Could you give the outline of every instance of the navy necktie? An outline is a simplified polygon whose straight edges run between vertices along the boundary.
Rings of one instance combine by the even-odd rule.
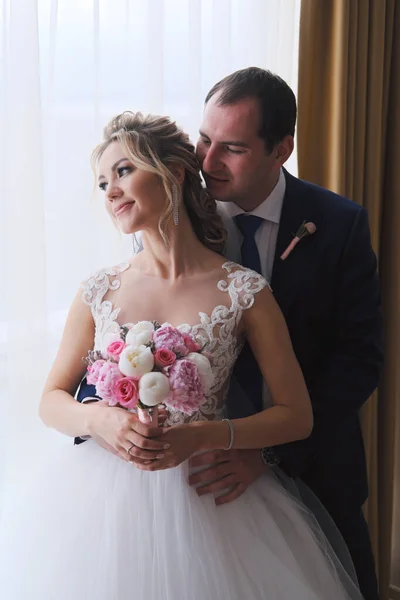
[[[260,370],[248,343],[246,342],[235,364],[234,373],[238,382],[254,406],[257,412],[261,411],[263,406],[262,401],[262,397],[263,379]],[[258,250],[255,239],[255,234],[263,221],[261,217],[251,215],[239,214],[234,219],[243,237],[241,249],[241,259],[242,265],[251,269],[261,274],[261,264]]]
[[[241,248],[241,258],[243,266],[247,267],[261,274],[261,266],[259,254],[255,239],[255,234],[259,228],[263,220],[262,218],[253,215],[239,214],[234,219],[243,237],[243,240]]]

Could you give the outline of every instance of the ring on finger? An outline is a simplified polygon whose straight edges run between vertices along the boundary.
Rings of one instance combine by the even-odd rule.
[[[135,445],[133,442],[128,449],[126,451],[127,455],[131,455],[131,449],[136,446]]]

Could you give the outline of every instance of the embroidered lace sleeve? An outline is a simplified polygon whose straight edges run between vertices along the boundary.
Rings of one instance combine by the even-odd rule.
[[[108,336],[119,331],[119,326],[116,320],[121,308],[114,308],[111,300],[103,300],[109,290],[114,291],[120,287],[121,283],[118,275],[130,267],[129,262],[124,262],[114,267],[102,269],[96,272],[82,282],[82,299],[86,304],[90,306],[95,325],[95,333],[94,348],[98,350],[102,350],[107,346],[108,340]]]
[[[82,291],[82,301],[91,307],[92,313],[100,308],[104,297],[109,290],[117,290],[120,286],[120,280],[115,277],[130,267],[128,262],[123,262],[114,267],[101,269],[97,271],[81,283]]]
[[[226,263],[224,266],[228,272],[227,281],[223,280],[219,282],[218,286],[221,291],[228,291],[232,302],[232,308],[236,311],[242,311],[251,308],[254,303],[255,295],[266,287],[270,287],[265,278],[257,272],[241,266],[235,263]]]

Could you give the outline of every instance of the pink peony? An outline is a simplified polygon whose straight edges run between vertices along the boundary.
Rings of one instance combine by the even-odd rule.
[[[106,351],[108,355],[112,358],[116,360],[118,360],[119,357],[122,351],[125,347],[125,343],[122,340],[118,340],[113,342],[109,344]]]
[[[96,385],[99,378],[99,374],[101,369],[105,363],[105,360],[100,359],[96,361],[92,364],[92,365],[88,367],[87,383],[90,385]]]
[[[183,359],[175,362],[168,370],[169,381],[171,389],[171,393],[165,401],[165,405],[171,409],[179,411],[189,415],[193,414],[206,400],[204,388],[201,382],[197,368],[195,364],[188,360]]]
[[[114,399],[118,404],[124,408],[129,409],[134,408],[137,404],[139,397],[139,385],[138,380],[131,377],[123,377],[122,379],[118,379],[115,383],[113,393]]]
[[[160,368],[164,368],[172,365],[176,360],[176,356],[174,352],[166,348],[159,348],[154,354],[154,361],[156,365]]]
[[[153,339],[156,349],[168,349],[181,356],[185,356],[188,352],[183,335],[175,328],[169,325],[165,325],[155,331],[153,335]]]
[[[195,342],[191,336],[187,335],[183,335],[184,341],[187,349],[189,353],[192,352],[197,352],[200,350],[200,346]]]
[[[109,400],[115,403],[114,393],[114,387],[117,381],[123,378],[123,376],[120,372],[117,364],[109,361],[104,363],[99,372],[99,376],[96,385],[96,392],[102,399]]]

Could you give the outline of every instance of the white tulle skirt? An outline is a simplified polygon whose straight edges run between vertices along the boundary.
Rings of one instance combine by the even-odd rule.
[[[188,465],[184,464],[174,469],[152,473],[140,471],[90,441],[79,446],[62,448],[50,464],[44,466],[22,498],[4,513],[0,526],[0,589],[4,600],[315,600],[358,600],[362,595],[342,568],[309,513],[281,487],[272,474],[261,478],[234,502],[217,508],[211,495],[200,497],[188,484]]]

